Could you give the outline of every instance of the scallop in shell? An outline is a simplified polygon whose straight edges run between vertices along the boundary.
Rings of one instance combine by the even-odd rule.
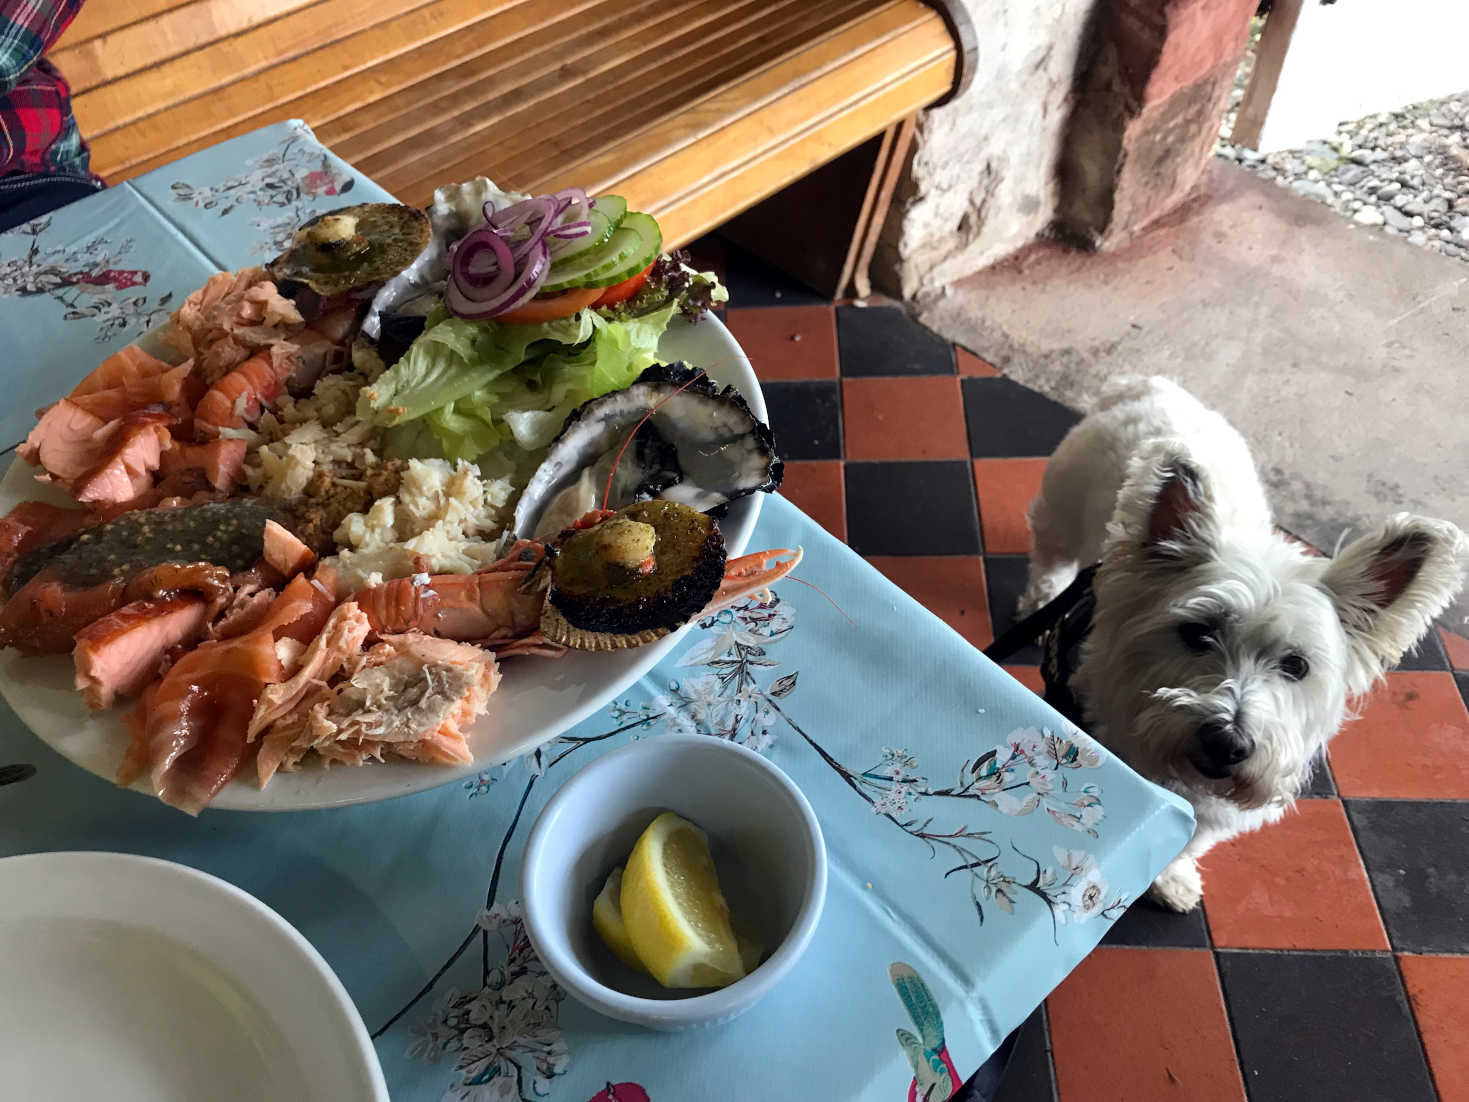
[[[332,296],[390,279],[408,267],[429,243],[430,229],[427,217],[415,208],[393,203],[366,203],[334,209],[307,220],[294,232],[290,247],[267,266],[276,282],[303,283],[321,296]]]
[[[548,641],[582,650],[614,650],[651,643],[688,622],[713,599],[723,580],[726,563],[725,541],[716,521],[705,513],[665,499],[638,502],[591,525],[564,530],[551,546],[549,589],[540,627]]]
[[[519,538],[543,538],[557,533],[594,506],[618,509],[635,501],[658,497],[706,512],[754,491],[772,492],[781,485],[783,470],[769,426],[757,419],[742,396],[732,387],[720,387],[686,363],[651,365],[632,385],[588,401],[570,413],[516,505],[514,531]],[[603,503],[609,474],[613,475],[610,494]]]

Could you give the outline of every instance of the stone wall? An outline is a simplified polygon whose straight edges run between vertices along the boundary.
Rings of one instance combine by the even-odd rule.
[[[979,59],[973,83],[960,98],[921,117],[908,170],[896,196],[874,261],[874,280],[891,291],[913,299],[992,263],[1032,240],[1052,222],[1057,198],[1055,169],[1068,120],[1071,90],[1095,0],[959,0],[970,15],[979,38]]]
[[[1188,195],[1210,155],[1257,0],[960,0],[978,31],[980,54],[974,82],[961,97],[922,116],[907,171],[886,222],[873,267],[877,284],[908,299],[921,298],[1012,253],[1047,231],[1086,248],[1110,247],[1179,204]]]

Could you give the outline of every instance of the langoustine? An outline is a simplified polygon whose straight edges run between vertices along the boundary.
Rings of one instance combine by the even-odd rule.
[[[792,571],[802,558],[800,549],[770,549],[727,560],[717,524],[705,514],[669,501],[650,501],[617,511],[593,510],[551,543],[519,539],[502,559],[480,572],[462,575],[416,575],[364,589],[354,596],[377,635],[414,631],[495,649],[503,657],[516,653],[557,654],[563,649],[611,650],[651,643],[686,623],[769,588]],[[676,524],[697,526],[697,547],[680,547]]]

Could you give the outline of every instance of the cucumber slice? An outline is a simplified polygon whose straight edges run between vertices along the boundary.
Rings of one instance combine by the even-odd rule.
[[[661,232],[654,218],[639,211],[627,214],[608,240],[599,247],[581,252],[571,257],[561,257],[553,264],[540,293],[546,295],[571,289],[610,286],[629,278],[650,265],[658,257],[662,242]]]
[[[555,264],[559,265],[566,264],[585,253],[604,245],[615,231],[623,215],[618,213],[616,220],[597,208],[592,207],[587,218],[591,225],[589,233],[582,237],[573,239],[564,243],[555,257]]]
[[[615,195],[604,195],[596,198],[591,205],[591,211],[600,213],[609,219],[614,229],[620,225],[627,213],[627,201],[622,197]]]

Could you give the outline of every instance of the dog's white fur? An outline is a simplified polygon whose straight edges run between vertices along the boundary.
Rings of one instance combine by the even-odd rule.
[[[1351,715],[1352,699],[1366,693],[1429,628],[1464,583],[1469,541],[1450,523],[1401,514],[1327,560],[1278,535],[1245,441],[1226,420],[1166,378],[1116,380],[1095,410],[1071,431],[1053,454],[1029,514],[1033,543],[1022,615],[1062,592],[1080,565],[1101,562],[1094,581],[1095,618],[1071,684],[1084,709],[1086,729],[1141,773],[1187,798],[1196,810],[1194,838],[1152,885],[1154,899],[1181,912],[1195,907],[1203,890],[1196,859],[1221,840],[1275,821],[1288,810],[1326,742]],[[1205,747],[1246,757],[1223,768]],[[1298,681],[1299,663],[1304,657],[1310,670]]]

